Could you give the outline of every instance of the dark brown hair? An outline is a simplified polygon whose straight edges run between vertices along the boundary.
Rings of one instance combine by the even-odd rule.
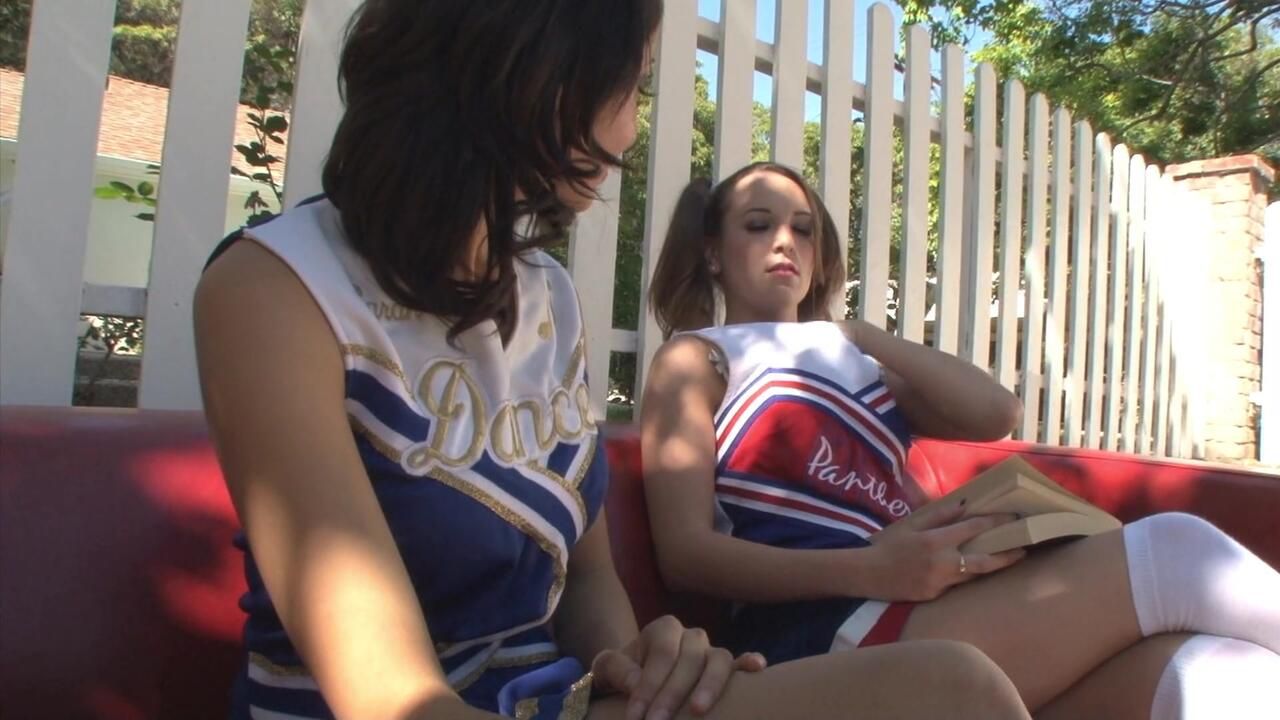
[[[801,188],[815,217],[819,219],[814,228],[815,266],[809,290],[798,307],[798,320],[829,320],[832,298],[843,294],[846,271],[841,261],[839,234],[833,220],[819,196],[794,169],[775,163],[757,162],[740,169],[714,186],[706,179],[693,180],[683,191],[676,205],[649,290],[649,304],[666,339],[676,332],[699,329],[713,325],[715,279],[707,265],[707,250],[719,247],[730,194],[742,178],[759,171],[773,172],[788,178]]]
[[[365,0],[348,28],[340,63],[341,88],[346,106],[323,170],[323,190],[338,210],[351,247],[366,260],[382,289],[398,304],[448,319],[451,337],[487,319],[494,319],[505,339],[515,323],[515,262],[522,251],[563,241],[575,213],[555,195],[554,183],[569,183],[585,195],[594,193],[586,182],[607,166],[620,166],[622,161],[598,145],[592,133],[598,115],[619,108],[641,79],[650,39],[661,19],[662,0]],[[482,223],[487,232],[487,264],[478,278],[457,278],[457,269],[470,265],[473,233]],[[534,231],[524,236],[523,216],[538,219]],[[587,159],[571,159],[575,150]]]

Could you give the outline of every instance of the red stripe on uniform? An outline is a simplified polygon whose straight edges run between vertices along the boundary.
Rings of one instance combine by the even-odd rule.
[[[717,487],[717,494],[723,494],[734,495],[764,503],[788,508],[805,512],[859,527],[873,533],[882,529],[855,516],[846,515],[821,506],[807,504],[802,501],[798,500],[745,489],[738,487],[725,485]]]
[[[877,621],[858,644],[859,648],[892,643],[899,640],[905,625],[916,604],[911,602],[891,602]]]
[[[852,419],[864,430],[880,442],[888,451],[891,461],[896,463],[895,471],[900,472],[905,466],[905,457],[899,449],[897,440],[887,429],[883,429],[868,420],[876,421],[875,415],[866,414],[866,409],[851,403],[841,397],[801,380],[786,379],[769,381],[751,394],[741,405],[717,436],[717,445],[722,444],[726,432],[736,424],[746,409],[752,405],[759,396],[771,387],[781,387],[801,390],[825,399],[844,411]]]

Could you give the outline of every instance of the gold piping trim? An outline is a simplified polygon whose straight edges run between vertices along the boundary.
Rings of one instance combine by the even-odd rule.
[[[456,467],[470,467],[483,455],[491,429],[488,425],[492,420],[487,400],[467,371],[462,361],[441,359],[431,362],[418,381],[417,399],[432,418],[432,427],[427,440],[411,448],[406,463],[412,472],[432,462],[444,463]],[[465,454],[458,457],[447,456],[442,451],[453,423],[468,420],[467,406],[454,400],[459,381],[470,402],[471,438]],[[437,372],[449,372],[441,397],[432,396],[430,388]]]
[[[546,608],[548,613],[552,612],[565,584],[567,559],[563,557],[559,548],[548,538],[543,535],[526,519],[471,484],[442,468],[434,467],[428,472],[429,476],[447,486],[465,494],[484,505],[505,521],[523,532],[535,541],[553,560],[555,576],[547,595]]]
[[[487,667],[494,669],[520,667],[535,664],[540,662],[553,661],[559,659],[560,655],[554,652],[547,651],[524,656],[504,658],[495,657]]]
[[[562,703],[561,711],[558,716],[558,720],[583,720],[587,715],[593,683],[593,675],[589,671],[572,685],[568,694]]]
[[[249,652],[249,659],[250,663],[270,674],[277,677],[311,677],[309,672],[304,666],[284,666],[276,664],[260,653],[254,652]]]
[[[452,687],[457,692],[464,691],[477,681],[486,672],[491,669],[499,669],[521,667],[547,661],[559,659],[560,655],[554,652],[542,652],[529,655],[504,658],[497,657],[498,650],[494,652],[490,657]]]
[[[579,339],[570,357],[569,362],[562,380],[562,385],[567,389],[571,387],[578,373],[585,351],[586,335],[580,335]]]
[[[532,698],[527,698],[518,702],[515,707],[515,716],[516,720],[529,720],[535,717],[539,714],[539,698],[536,697]]]
[[[589,437],[589,443],[586,455],[583,459],[570,485],[576,493],[584,480],[586,475],[594,461],[594,457],[598,449],[598,434],[593,433]]]
[[[378,452],[397,464],[401,464],[401,453],[384,440],[378,436],[358,419],[352,415],[348,415],[350,425],[354,433],[365,438],[374,448]]]
[[[407,393],[412,397],[412,389],[402,368],[390,357],[381,350],[367,345],[348,343],[340,346],[341,351],[345,355],[363,358],[393,373],[401,382]]]
[[[496,650],[490,651],[490,656],[480,663],[467,675],[462,678],[457,684],[453,685],[453,690],[460,693],[464,691],[477,681],[488,669],[493,658],[493,654]]]
[[[545,477],[565,490],[574,502],[581,517],[584,529],[588,519],[586,506],[582,497],[574,485],[569,482],[565,477],[545,466],[535,462],[530,462],[525,466],[530,470]]]
[[[540,338],[544,340],[550,340],[553,334],[553,330],[555,323],[555,319],[553,311],[553,292],[551,286],[551,281],[547,277],[545,284],[547,292],[545,298],[544,306],[545,310],[545,318],[539,325],[537,331]]]

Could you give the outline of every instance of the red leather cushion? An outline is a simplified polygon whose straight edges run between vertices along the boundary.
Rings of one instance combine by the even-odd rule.
[[[235,603],[244,587],[239,553],[230,545],[237,523],[199,414],[15,408],[0,408],[0,609],[0,707],[11,718],[226,718],[230,680],[240,658],[239,639],[243,616]]]
[[[237,523],[199,413],[0,407],[0,706],[8,718],[225,718],[229,684],[240,659],[239,636],[243,616],[235,603],[244,589],[240,554],[230,545]],[[1066,487],[1127,520],[1168,509],[1196,512],[1221,526],[1280,568],[1280,477],[1201,463],[1167,462],[1111,453],[1047,448],[1012,442],[988,444],[922,441],[909,459],[909,469],[926,492],[939,495],[1015,450]],[[714,627],[721,603],[666,592],[655,566],[643,489],[638,437],[633,426],[608,426],[605,431],[613,481],[606,503],[616,566],[642,623],[671,611],[690,624]]]
[[[625,589],[630,597],[637,620],[642,625],[667,613],[677,615],[686,625],[706,628],[713,635],[722,615],[723,603],[710,598],[670,592],[665,586],[657,569],[648,519],[647,505],[644,492],[639,436],[635,426],[609,425],[604,430],[609,454],[610,474],[610,487],[605,503],[614,562]]]
[[[1018,453],[1052,480],[1126,522],[1160,512],[1187,511],[1213,522],[1272,565],[1280,569],[1280,474],[1194,461],[1156,459],[1130,454],[1071,448],[1050,447],[1015,441],[985,443],[921,440],[914,450],[926,456],[936,475],[939,492],[947,492],[1012,453]]]

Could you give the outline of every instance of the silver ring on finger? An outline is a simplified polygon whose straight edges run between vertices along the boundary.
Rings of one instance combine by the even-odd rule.
[[[964,554],[961,552],[959,555],[959,572],[962,576],[967,574],[967,562]]]

